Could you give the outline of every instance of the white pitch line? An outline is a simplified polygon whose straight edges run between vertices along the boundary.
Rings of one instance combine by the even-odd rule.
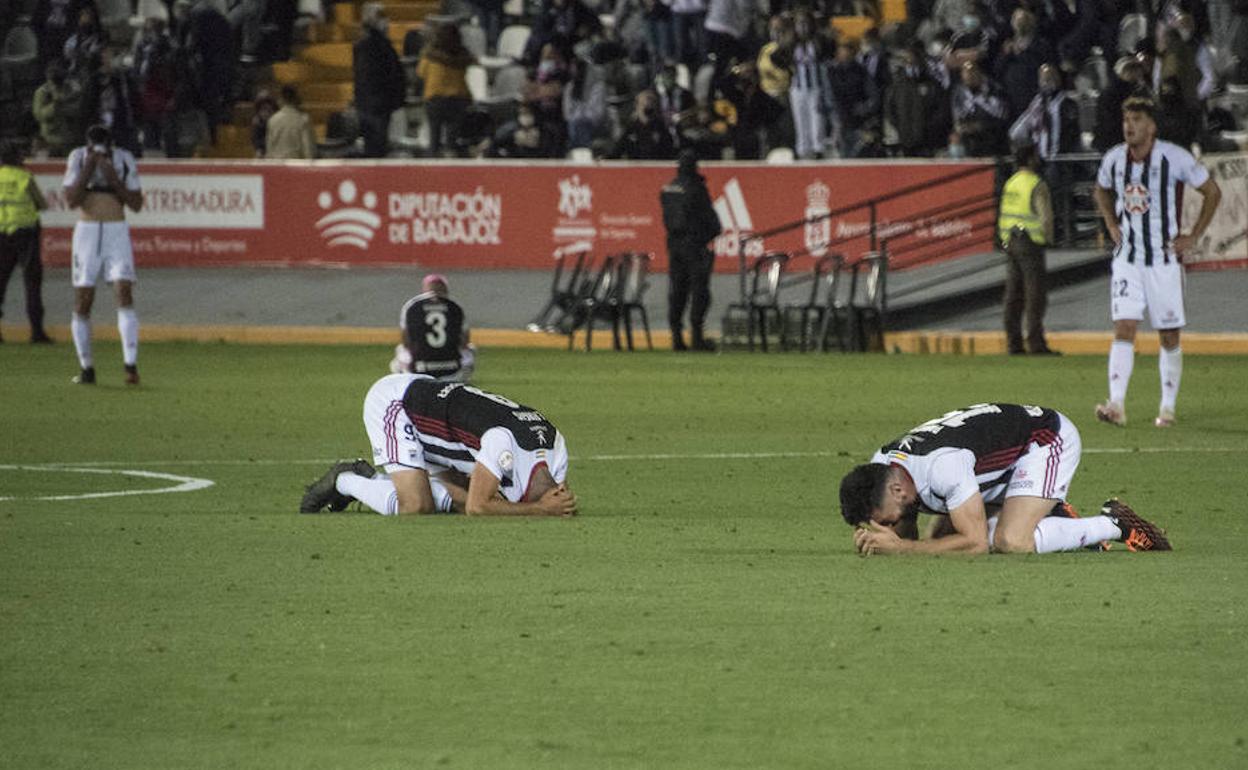
[[[153,494],[197,491],[214,485],[213,480],[150,471],[127,469],[118,470],[96,467],[87,467],[56,464],[45,465],[0,465],[0,470],[13,470],[102,474],[158,479],[179,482],[175,486],[152,489],[126,490],[107,492],[27,497],[7,496],[0,496],[0,501],[21,500],[62,501]]]
[[[27,464],[20,466],[8,466],[0,465],[0,469],[23,468],[38,470],[109,468],[125,466],[263,466],[324,465],[338,462],[340,458],[262,459],[150,460],[108,461],[87,461],[68,463]],[[801,452],[732,452],[573,455],[570,459],[576,462],[615,462],[669,460],[736,460],[836,457],[842,452],[825,450]],[[1082,451],[1086,454],[1174,454],[1243,453],[1248,451],[1248,446],[1236,447],[1085,447]],[[865,450],[860,456],[868,458],[873,450]]]

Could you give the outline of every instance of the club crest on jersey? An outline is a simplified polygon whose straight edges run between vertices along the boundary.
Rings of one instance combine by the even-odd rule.
[[[514,455],[509,451],[505,450],[499,454],[498,459],[499,468],[506,473],[510,473],[514,466]]]
[[[1149,211],[1150,203],[1150,197],[1148,188],[1142,185],[1135,183],[1125,185],[1123,193],[1124,207],[1126,211],[1132,214],[1142,214]]]

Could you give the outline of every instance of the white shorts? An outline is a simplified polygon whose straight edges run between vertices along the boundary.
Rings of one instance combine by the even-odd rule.
[[[1183,265],[1176,260],[1146,267],[1137,262],[1129,263],[1123,259],[1114,259],[1112,263],[1111,290],[1111,317],[1113,321],[1124,320],[1142,321],[1147,306],[1151,327],[1156,330],[1181,329],[1185,324],[1184,292],[1185,278]]]
[[[124,221],[97,222],[91,221],[79,221],[75,226],[72,241],[72,284],[75,288],[95,286],[101,272],[105,273],[105,280],[110,283],[120,280],[132,282],[136,280],[135,266],[128,223]]]
[[[509,430],[500,427],[487,430],[483,436],[479,450],[469,450],[473,460],[448,462],[441,458],[426,458],[419,433],[403,408],[403,397],[410,383],[416,379],[432,379],[425,375],[409,374],[392,374],[383,377],[370,388],[364,402],[363,419],[373,452],[373,464],[386,473],[415,469],[425,470],[431,477],[451,469],[470,475],[475,464],[481,464],[500,480],[500,493],[511,502],[519,502],[524,499],[533,476],[540,467],[546,467],[557,483],[564,483],[567,475],[568,455],[564,439],[557,431],[551,442],[551,449],[521,450]],[[426,436],[426,440],[438,441]]]
[[[1081,458],[1081,437],[1075,425],[1064,415],[1059,414],[1060,425],[1057,437],[1047,445],[1032,443],[1024,454],[1017,460],[1005,493],[1005,497],[1028,496],[1065,501]]]
[[[404,470],[419,469],[429,471],[424,456],[418,433],[403,407],[403,396],[412,380],[426,377],[412,374],[392,374],[381,378],[369,390],[364,401],[363,419],[373,452],[373,464],[387,473]]]

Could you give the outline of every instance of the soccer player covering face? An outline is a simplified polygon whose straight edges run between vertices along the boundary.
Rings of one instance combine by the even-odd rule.
[[[577,512],[577,498],[566,486],[568,455],[563,436],[540,412],[501,396],[459,383],[441,383],[426,375],[392,374],[377,380],[365,398],[363,416],[377,468],[362,460],[334,464],[325,475],[308,487],[300,506],[300,512],[341,511],[356,499],[381,515],[463,512],[472,515],[532,515],[571,516]]]
[[[861,554],[927,553],[1052,552],[1094,547],[1106,548],[1108,541],[1122,540],[1130,550],[1171,550],[1163,531],[1143,519],[1118,500],[1107,501],[1099,516],[1081,518],[1064,502],[1081,456],[1081,437],[1070,419],[1056,411],[1043,407],[996,403],[971,406],[923,423],[880,449],[868,464],[858,466],[843,478],[840,490],[842,515],[855,529],[854,545]],[[921,510],[940,515],[927,539],[918,540],[917,515]]]

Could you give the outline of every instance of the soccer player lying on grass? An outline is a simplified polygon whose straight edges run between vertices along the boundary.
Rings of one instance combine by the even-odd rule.
[[[393,374],[381,378],[370,389],[364,401],[363,419],[381,475],[366,461],[339,462],[305,491],[299,512],[342,511],[355,499],[382,515],[464,512],[470,515],[539,515],[568,516],[576,514],[576,496],[565,486],[568,456],[563,436],[539,412],[505,398],[459,383],[439,383],[427,375]]]
[[[879,450],[868,464],[857,466],[842,480],[840,491],[842,515],[854,527],[854,547],[862,554],[922,553],[1053,552],[1108,546],[1106,541],[1121,540],[1129,550],[1171,550],[1163,530],[1146,521],[1117,499],[1106,502],[1099,516],[1080,518],[1064,501],[1080,460],[1081,442],[1077,429],[1065,415],[1044,407],[997,403],[973,405],[921,424]],[[939,520],[927,540],[917,540],[917,515],[921,509],[947,517],[947,523]]]

